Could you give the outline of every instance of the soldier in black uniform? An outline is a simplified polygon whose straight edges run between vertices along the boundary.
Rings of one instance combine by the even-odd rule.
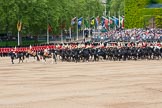
[[[10,55],[12,64],[14,64],[14,59],[16,56],[15,51],[12,50],[9,54]]]

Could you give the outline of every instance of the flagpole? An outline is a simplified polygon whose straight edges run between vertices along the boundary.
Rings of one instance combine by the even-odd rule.
[[[17,33],[18,37],[18,41],[17,39],[18,43],[18,47],[20,44],[20,36],[21,26],[22,24],[20,20],[19,19],[17,25],[18,35]]]
[[[49,35],[48,24],[47,27],[47,44],[49,44]]]
[[[120,27],[120,9],[119,11],[119,29]]]
[[[20,44],[20,35],[18,30],[18,47]]]
[[[98,33],[98,26],[99,24],[98,15],[97,17],[96,21],[97,19],[96,24],[96,31],[94,31]]]
[[[95,19],[96,21],[95,13],[93,13],[94,17],[94,28],[92,32],[92,37],[93,37],[96,31],[96,23]]]
[[[77,20],[77,38],[76,36],[77,39],[75,40],[78,40],[78,17]]]
[[[114,15],[116,18],[116,13],[114,11]],[[114,28],[116,31],[116,24],[113,25],[115,25]],[[114,23],[115,23],[115,22],[114,21]]]
[[[63,43],[63,29],[62,31],[63,27],[62,18],[61,19],[61,43]]]
[[[124,30],[124,15],[122,18],[122,27]]]
[[[105,18],[106,16],[106,0],[105,1]]]
[[[84,34],[85,36],[84,31],[85,28],[84,23],[84,18],[83,21],[83,39],[85,38]]]
[[[49,44],[49,36],[48,23],[48,15],[47,17],[47,44]]]
[[[109,12],[109,31],[110,29],[110,10]]]
[[[96,29],[98,33],[98,29],[100,24],[99,21],[100,23],[99,16],[97,16],[97,24]]]
[[[71,26],[69,29],[70,39],[71,42]]]
[[[90,34],[90,25],[91,21],[89,16],[89,37],[91,37]]]
[[[61,43],[63,43],[63,30],[61,28]]]
[[[94,25],[94,33],[92,33],[92,38],[96,32],[96,25]]]

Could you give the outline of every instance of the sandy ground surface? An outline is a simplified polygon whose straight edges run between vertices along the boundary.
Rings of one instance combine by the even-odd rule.
[[[29,62],[21,64],[17,64],[17,60],[13,66],[10,62],[10,58],[0,58],[0,108],[162,108],[162,60],[146,61],[130,61],[112,62],[114,61],[83,63],[65,63],[51,64],[49,60],[46,64],[39,62]]]

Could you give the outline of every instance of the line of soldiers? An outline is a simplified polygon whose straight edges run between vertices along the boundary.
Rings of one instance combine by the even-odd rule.
[[[6,48],[0,48],[0,53],[1,55],[7,53],[12,52],[10,51],[15,51],[16,53],[19,52],[25,52],[29,50],[36,51],[41,51],[46,49],[47,48],[51,50],[54,49],[59,49],[57,50],[64,49],[69,49],[84,48],[101,48],[116,47],[144,47],[149,46],[147,47],[154,46],[162,47],[162,44],[159,42],[154,43],[144,42],[135,43],[131,42],[126,43],[124,42],[120,42],[102,43],[103,42],[99,43],[90,43],[86,42],[88,43],[69,43],[50,45],[35,46],[31,46],[31,45],[28,47],[22,47]]]
[[[117,42],[119,43],[79,43],[63,44],[51,45],[35,46],[25,47],[23,51],[22,48],[12,48],[11,51],[6,53],[6,54],[11,56],[11,60],[13,64],[13,59],[15,58],[15,54],[19,60],[19,62],[23,60],[25,56],[28,57],[30,56],[37,57],[38,62],[40,58],[40,57],[44,59],[54,57],[55,61],[56,61],[57,58],[60,58],[62,62],[63,61],[73,61],[77,62],[84,61],[97,61],[101,59],[110,60],[130,60],[135,59],[133,60],[144,59],[158,59],[162,57],[162,51],[161,44],[159,43],[148,43],[144,42],[138,43],[123,43]]]

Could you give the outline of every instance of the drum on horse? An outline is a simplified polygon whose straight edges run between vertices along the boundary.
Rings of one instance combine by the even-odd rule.
[[[31,57],[29,56],[34,57],[34,60],[36,56],[37,60],[37,61],[41,61],[40,60],[38,56],[37,51],[33,51],[30,49],[28,50],[27,50],[26,54],[26,58],[30,59],[28,58]]]
[[[46,63],[46,58],[51,58],[52,56],[48,49],[45,49],[43,52],[43,50],[39,52],[40,57],[42,60],[43,61]]]
[[[52,60],[52,65],[55,60],[55,63],[57,63],[57,51],[53,50],[44,49],[46,50],[42,51],[44,50],[40,51],[39,55],[40,54],[42,61],[46,63],[46,58],[51,58]]]

